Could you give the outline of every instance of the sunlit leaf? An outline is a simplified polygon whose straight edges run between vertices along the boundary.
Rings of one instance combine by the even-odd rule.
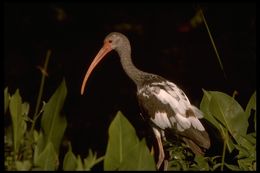
[[[104,163],[104,170],[118,170],[116,169],[123,170],[155,170],[155,164],[151,155],[144,141],[140,142],[133,127],[129,122],[122,114],[121,112],[118,112],[116,116],[110,125],[109,130],[109,139],[106,152]]]
[[[29,171],[32,166],[32,164],[30,160],[25,160],[23,161],[17,161],[15,162],[16,168],[18,171]]]
[[[214,125],[220,132],[220,128],[219,124],[220,125],[218,121],[216,120],[212,114],[211,109],[210,111],[209,107],[211,100],[211,94],[210,92],[203,89],[203,93],[204,93],[202,100],[200,104],[200,108],[201,110],[204,114],[204,118]]]
[[[204,118],[207,120],[217,128],[221,134],[221,135],[223,139],[227,139],[227,146],[229,151],[231,152],[234,148],[233,142],[232,141],[228,135],[226,127],[222,126],[225,124],[221,124],[217,119],[215,116],[214,111],[213,112],[211,106],[215,104],[210,102],[212,102],[212,91],[207,91],[203,89],[204,95],[200,105],[201,110],[204,112]]]
[[[150,152],[146,144],[146,143],[145,139],[142,139],[139,143],[139,150],[138,159],[136,160],[138,164],[138,169],[136,170],[154,170],[155,172],[156,168],[154,158],[152,154]]]
[[[96,153],[93,153],[91,149],[89,149],[89,152],[87,157],[85,158],[83,164],[84,162],[84,169],[89,171],[94,164],[96,159]]]
[[[243,146],[239,145],[235,145],[236,149],[240,152],[239,153],[236,157],[239,159],[249,157],[250,154],[248,150],[246,150],[248,149]]]
[[[25,102],[22,104],[22,113],[21,111],[22,114],[24,119],[27,119],[29,111],[30,106],[29,103]]]
[[[253,114],[254,118],[254,128],[256,131],[256,90],[252,95],[247,105],[245,112],[247,116],[248,119],[251,114],[251,110],[254,110],[254,116]]]
[[[12,121],[13,131],[14,149],[15,152],[18,152],[19,148],[23,138],[23,136],[25,132],[27,127],[23,117],[22,114],[22,109],[23,105],[22,103],[22,99],[19,92],[19,89],[17,89],[14,95],[11,96],[10,101],[10,107],[9,105]]]
[[[63,81],[49,100],[44,107],[44,112],[42,116],[41,123],[41,128],[43,129],[44,139],[45,144],[46,144],[50,142],[52,143],[54,147],[56,152],[59,153],[59,147],[67,125],[67,121],[65,117],[61,115],[61,111],[67,94],[67,90],[65,81],[63,78]]]
[[[52,171],[56,170],[58,167],[58,156],[54,148],[54,147],[51,142],[49,142],[44,149],[43,152],[41,152],[35,162],[35,166],[40,168],[41,170]]]
[[[73,152],[72,153],[72,148],[70,143],[69,145],[69,149],[64,158],[63,165],[63,170],[66,171],[74,171],[76,169],[77,165],[77,159]]]
[[[76,171],[84,171],[84,169],[82,161],[80,156],[78,154],[77,159],[77,164]]]
[[[35,147],[33,161],[36,166],[39,159],[40,154],[42,153],[44,148],[45,148],[44,139],[44,137],[42,131],[41,131],[38,133],[35,129],[34,134],[34,138],[36,145],[35,143]]]
[[[4,140],[4,144],[8,145],[9,146],[13,146],[13,131],[12,126],[7,126],[9,127],[6,127],[4,132],[5,132]]]
[[[247,135],[245,136],[241,136],[240,141],[240,145],[246,148],[251,151],[254,151],[255,153],[255,147],[256,139],[250,136],[251,135]]]
[[[239,144],[241,136],[242,135],[246,135],[248,124],[247,118],[244,111],[240,105],[239,105],[235,99],[223,93],[216,91],[211,91],[211,97],[212,95],[211,101],[209,106],[210,110],[216,119],[217,119],[223,124],[225,128],[227,128],[230,133]]]
[[[206,158],[200,155],[195,155],[195,157],[194,161],[197,163],[197,167],[198,167],[200,171],[209,171],[209,166],[207,161]]]
[[[246,157],[242,159],[239,159],[238,162],[239,167],[243,169],[241,170],[248,171],[256,171],[255,162],[256,164],[256,160],[255,158],[257,157],[253,156],[255,157]]]
[[[211,170],[212,171],[213,171],[222,166],[222,163],[216,163],[218,164],[214,164]]]
[[[106,154],[104,162],[104,170],[114,170],[119,168],[122,163],[125,159],[129,159],[127,157],[132,148],[138,143],[138,139],[135,133],[135,130],[125,117],[123,116],[121,112],[118,112],[116,116],[110,125],[109,130],[109,139],[107,147]]]
[[[39,137],[39,134],[37,130],[33,130],[33,137],[34,141],[38,141]]]
[[[226,163],[225,162],[225,166],[229,169],[233,171],[241,171],[241,170],[238,166]]]
[[[256,90],[252,95],[248,103],[245,111],[247,116],[248,119],[251,113],[251,109],[254,110],[256,110]]]
[[[248,141],[255,145],[256,143],[256,132],[251,132],[253,133],[248,133],[245,137]]]
[[[253,161],[256,161],[256,145],[252,145],[252,144],[248,142],[247,145],[236,145],[236,147],[239,152],[239,153],[236,157],[239,159],[249,159]]]
[[[146,145],[146,143],[144,139],[143,140],[134,146],[131,151],[128,155],[128,159],[123,161],[123,162],[119,168],[119,170],[139,170],[137,171],[146,170],[156,170],[154,159],[152,155],[150,153]]]
[[[89,149],[89,153],[88,155],[84,160],[84,170],[91,170],[92,167],[104,159],[104,157],[101,157],[97,159],[97,157],[96,153],[93,153],[91,149]]]
[[[231,137],[229,134],[227,129],[221,125],[220,126],[220,132],[222,136],[224,142],[226,139],[226,144],[228,148],[229,152],[233,151],[233,150],[235,147]]]

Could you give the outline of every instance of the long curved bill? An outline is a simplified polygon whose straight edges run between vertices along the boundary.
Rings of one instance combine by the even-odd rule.
[[[83,81],[81,87],[81,95],[83,95],[86,84],[87,81],[90,75],[99,62],[104,58],[106,54],[112,50],[112,49],[109,42],[104,42],[104,45],[103,46],[98,53],[92,62],[88,69],[86,73]]]

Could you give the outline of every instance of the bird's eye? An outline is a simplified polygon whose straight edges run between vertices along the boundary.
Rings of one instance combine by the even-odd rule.
[[[112,43],[112,40],[108,40],[109,43]]]

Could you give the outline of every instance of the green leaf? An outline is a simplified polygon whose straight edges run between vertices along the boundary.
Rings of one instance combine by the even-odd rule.
[[[65,117],[61,115],[61,111],[67,94],[67,90],[65,81],[64,78],[60,85],[50,99],[46,104],[44,107],[44,112],[42,116],[41,123],[41,128],[43,129],[44,135],[44,141],[45,145],[51,142],[52,143],[54,147],[56,152],[59,153],[59,147],[67,125],[67,121]],[[42,151],[42,148],[40,148],[40,151]]]
[[[200,171],[209,171],[209,166],[207,160],[206,162],[206,158],[200,155],[195,155],[195,159],[193,160],[197,163],[197,167],[198,167]]]
[[[22,115],[23,111],[23,108],[22,99],[19,92],[19,89],[17,89],[14,95],[11,96],[10,101],[10,105],[9,107],[11,115],[12,121],[13,131],[14,149],[15,153],[19,152],[18,151],[23,138],[23,136],[25,132],[27,127],[23,117]]]
[[[226,140],[226,144],[228,148],[229,152],[233,151],[233,150],[235,147],[232,139],[230,135],[229,134],[227,129],[221,125],[220,126],[220,132],[222,136],[223,140]]]
[[[63,165],[63,170],[66,171],[74,171],[76,169],[77,165],[77,159],[75,155],[73,154],[71,144],[69,144],[69,149],[64,158]]]
[[[210,171],[213,171],[222,166],[222,163],[218,163],[218,159],[221,159],[223,157],[218,155],[213,157],[208,157],[208,158],[210,165],[212,165],[210,169]]]
[[[28,119],[29,109],[30,108],[29,103],[25,102],[22,104],[22,112],[21,112],[23,116],[23,117],[25,120]]]
[[[139,170],[137,171],[146,170],[151,170],[155,171],[156,169],[154,159],[152,155],[150,153],[146,145],[146,143],[144,139],[142,139],[141,142],[140,142],[133,147],[131,151],[128,155],[128,159],[123,162],[119,168],[119,170]]]
[[[137,153],[137,155],[138,159],[135,159],[138,164],[138,169],[136,170],[151,170],[155,171],[156,169],[154,158],[152,154],[150,152],[146,144],[145,138],[144,140],[143,138],[139,144],[139,153]]]
[[[10,95],[8,91],[8,87],[6,87],[4,91],[4,113],[6,113],[6,111],[8,108],[10,99]]]
[[[77,164],[76,171],[84,171],[84,169],[82,161],[80,156],[78,154],[77,159]]]
[[[101,157],[97,159],[97,157],[96,153],[93,153],[91,149],[89,149],[89,153],[88,155],[84,160],[84,170],[88,170],[87,171],[91,170],[92,167],[103,160],[104,158],[105,157]]]
[[[241,170],[238,166],[226,163],[224,163],[227,168],[233,171],[241,171]]]
[[[8,146],[13,146],[13,131],[12,126],[9,126],[5,128],[5,129],[4,144]]]
[[[211,109],[210,111],[209,106],[211,101],[211,97],[212,97],[210,92],[203,89],[204,94],[202,100],[200,104],[200,108],[201,110],[204,114],[204,118],[214,125],[220,132],[220,125],[218,121],[216,120],[212,114]]]
[[[17,161],[15,162],[16,166],[16,169],[19,171],[29,171],[31,169],[32,165],[30,160],[26,160],[22,161]]]
[[[143,169],[155,170],[155,164],[151,157],[149,151],[144,142],[140,142],[133,127],[120,111],[119,111],[114,119],[110,125],[109,130],[109,139],[106,152],[104,163],[104,170],[145,170]],[[140,159],[143,159],[140,163]]]
[[[235,99],[223,93],[215,91],[210,91],[212,97],[209,106],[210,111],[211,111],[215,118],[219,120],[222,124],[230,133],[239,144],[240,140],[241,135],[246,135],[248,124],[247,118],[244,111],[240,105],[239,105]]]
[[[241,170],[248,171],[256,171],[256,161],[255,157],[247,157],[243,159],[240,159],[238,160],[238,164],[241,169]]]
[[[226,127],[225,128],[223,123],[222,125],[217,119],[214,113],[214,108],[212,109],[213,106],[212,105],[216,104],[212,98],[212,95],[213,91],[207,91],[203,89],[204,95],[201,102],[200,107],[202,112],[203,110],[204,114],[204,118],[207,120],[217,128],[221,134],[221,135],[223,139],[227,139],[227,143],[228,149],[230,152],[234,149],[234,145],[232,141],[228,135]]]
[[[256,143],[256,132],[253,132],[248,134],[244,137],[252,144],[255,145]]]
[[[248,103],[245,111],[247,116],[248,119],[251,113],[251,109],[256,110],[256,90],[252,95]]]
[[[138,143],[138,139],[135,133],[135,130],[125,117],[124,117],[120,111],[119,111],[114,119],[110,125],[109,130],[109,139],[107,147],[106,154],[104,162],[104,170],[114,170],[119,168],[119,167],[126,158],[127,160],[127,155],[129,154],[129,150]]]
[[[253,117],[254,115],[254,128],[256,131],[256,90],[252,95],[247,105],[245,112],[247,116],[247,118],[249,118],[251,114],[251,110],[254,110],[255,111]]]
[[[247,149],[247,150],[255,152],[255,147],[256,139],[251,137],[252,136],[249,135],[245,136],[241,136],[240,145]]]
[[[44,149],[45,147],[46,149],[44,142],[44,137],[42,131],[39,132],[39,135],[38,133],[35,129],[34,131],[34,139],[36,144],[35,147],[33,161],[34,165],[37,165],[38,163],[39,158],[42,153]]]
[[[52,143],[50,142],[48,142],[48,143],[44,149],[39,155],[36,159],[35,162],[35,166],[40,168],[41,170],[52,171],[57,170],[58,166],[58,156],[56,152]]]

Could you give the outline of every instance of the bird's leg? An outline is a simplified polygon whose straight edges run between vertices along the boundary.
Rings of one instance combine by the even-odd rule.
[[[167,171],[168,167],[168,160],[165,159],[164,162],[164,163],[163,167],[164,165],[163,170],[166,171]],[[166,140],[166,139],[164,131],[162,129],[161,134],[161,140],[162,138],[165,142]],[[163,146],[163,145],[162,144],[162,146]],[[163,153],[164,153],[164,152],[163,151]]]
[[[155,128],[153,128],[154,133],[158,144],[159,152],[158,160],[157,165],[157,167],[158,171],[160,167],[164,160],[164,158],[165,156],[163,147],[161,139],[161,135],[159,131]]]
[[[167,171],[168,167],[168,160],[164,160],[164,171]]]

